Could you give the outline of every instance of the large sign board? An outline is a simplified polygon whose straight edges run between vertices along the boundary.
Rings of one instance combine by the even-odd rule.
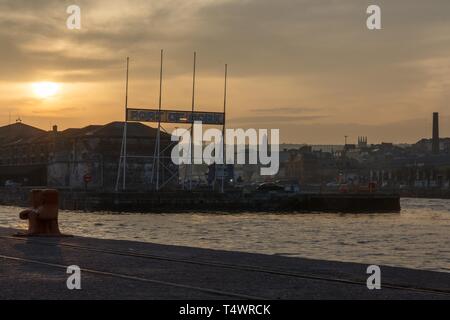
[[[183,123],[185,124],[192,123],[195,121],[200,121],[204,124],[215,125],[223,125],[225,120],[224,113],[218,112],[199,112],[166,110],[150,109],[137,109],[127,108],[127,121],[150,122],[173,123]]]

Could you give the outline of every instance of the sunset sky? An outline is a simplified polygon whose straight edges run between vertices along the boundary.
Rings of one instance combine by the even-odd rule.
[[[229,127],[280,128],[282,143],[343,144],[345,134],[354,143],[359,135],[368,136],[369,142],[413,142],[431,135],[431,112],[438,111],[441,115],[441,136],[450,136],[450,0],[392,0],[386,1],[344,0],[25,0],[0,0],[0,124],[5,125],[19,117],[25,123],[49,130],[56,123],[61,129],[123,120],[125,63],[127,55],[131,58],[129,107],[157,108],[159,81],[159,50],[165,49],[163,108],[190,110],[191,105],[192,53],[197,50],[197,110],[221,111],[223,96],[223,66],[229,64],[229,101],[227,118]],[[382,10],[382,31],[369,31],[366,27],[366,9],[369,4],[379,4]],[[66,26],[66,7],[73,4],[81,6],[82,30],[69,30]],[[35,84],[50,81],[58,86],[50,97],[41,96]]]

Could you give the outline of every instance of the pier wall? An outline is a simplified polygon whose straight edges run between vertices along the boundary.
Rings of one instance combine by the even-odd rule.
[[[144,193],[130,192],[108,193],[75,191],[60,189],[60,209],[68,210],[127,212],[243,212],[247,211],[254,212],[384,212],[400,212],[400,199],[399,195],[374,193],[360,194],[338,194],[334,193],[298,194],[258,192],[250,194],[243,194],[239,191],[229,192],[223,194],[215,192],[190,192],[186,191],[166,192],[148,192]],[[0,194],[0,203],[6,205],[29,206],[29,193],[31,189],[26,188],[10,189],[5,188]]]

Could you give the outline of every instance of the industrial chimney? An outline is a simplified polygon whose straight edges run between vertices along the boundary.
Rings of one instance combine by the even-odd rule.
[[[439,114],[438,112],[434,112],[433,115],[433,123],[432,142],[432,153],[434,154],[438,154],[440,150],[439,133]]]

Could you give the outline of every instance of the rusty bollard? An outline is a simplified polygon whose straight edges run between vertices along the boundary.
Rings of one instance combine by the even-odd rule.
[[[22,211],[19,215],[21,220],[28,220],[29,224],[28,231],[25,233],[20,233],[16,236],[43,236],[58,237],[65,236],[60,232],[58,222],[58,207],[59,209],[58,191],[53,189],[33,189],[30,195],[32,208]]]

